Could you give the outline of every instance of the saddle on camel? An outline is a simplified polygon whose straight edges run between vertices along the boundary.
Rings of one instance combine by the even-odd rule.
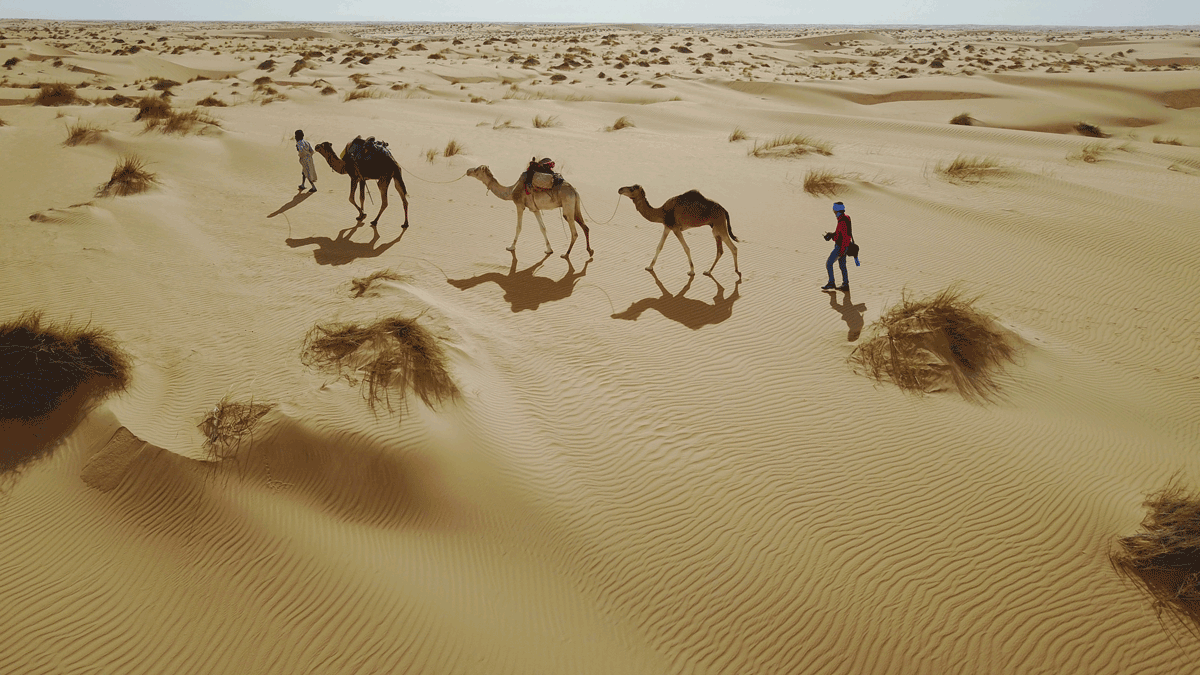
[[[528,196],[533,191],[545,191],[557,187],[563,183],[564,179],[562,175],[553,171],[555,164],[549,157],[538,160],[533,157],[524,175],[525,192]]]

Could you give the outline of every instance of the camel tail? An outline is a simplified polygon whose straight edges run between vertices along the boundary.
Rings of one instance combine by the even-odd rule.
[[[723,211],[725,211],[726,222],[727,226],[727,231],[731,239],[735,242],[739,242],[738,238],[733,234],[730,215],[729,216],[729,212],[722,207]]]
[[[407,193],[407,189],[403,181],[402,173],[402,169],[393,156],[392,158],[389,151],[389,156],[396,168],[395,179],[397,184],[397,188],[401,194],[406,195]]]

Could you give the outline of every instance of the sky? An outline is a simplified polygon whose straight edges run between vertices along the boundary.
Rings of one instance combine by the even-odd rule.
[[[123,20],[344,22],[363,21],[418,22],[687,23],[708,24],[951,25],[955,24],[1117,26],[1174,25],[1200,25],[1200,0],[985,0],[973,2],[961,0],[847,0],[805,3],[798,0],[607,0],[600,2],[521,0],[514,2],[485,0],[0,0],[0,18]]]

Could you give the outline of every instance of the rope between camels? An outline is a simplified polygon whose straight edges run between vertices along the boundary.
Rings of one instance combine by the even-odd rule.
[[[581,204],[583,206],[583,210],[592,221],[596,224],[609,224],[614,219],[616,214],[619,209],[621,199],[621,195],[618,195],[616,204],[613,212],[609,219],[605,221],[600,221],[591,216],[590,212],[587,211],[586,206]]]
[[[403,170],[408,171],[410,175],[424,182],[434,184],[448,184],[456,182],[466,177],[466,173],[453,180],[445,181],[434,181],[423,178],[399,164],[398,160],[396,163]]]

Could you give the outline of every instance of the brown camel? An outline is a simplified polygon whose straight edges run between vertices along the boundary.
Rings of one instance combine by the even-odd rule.
[[[639,184],[620,188],[618,193],[630,198],[641,215],[649,221],[664,224],[664,230],[653,259],[646,270],[652,272],[669,232],[675,234],[687,255],[689,263],[689,276],[694,275],[694,268],[689,248],[681,235],[685,229],[707,225],[711,226],[717,249],[716,257],[711,267],[705,274],[711,276],[717,262],[723,254],[722,239],[728,245],[733,255],[735,271],[741,279],[741,275],[737,260],[736,238],[732,233],[729,214],[721,205],[706,198],[697,191],[692,190],[669,199],[659,208],[650,207],[643,189]]]
[[[514,251],[522,227],[523,211],[530,208],[538,222],[546,244],[546,254],[553,252],[540,211],[560,208],[570,227],[571,237],[567,252],[561,256],[568,259],[578,235],[576,223],[583,229],[588,256],[595,254],[590,245],[590,231],[583,218],[581,200],[573,187],[565,181],[548,190],[532,190],[527,195],[525,185],[525,173],[522,173],[514,185],[507,187],[500,186],[488,167],[484,165],[470,169],[465,174],[480,180],[496,196],[504,200],[513,202],[517,210],[517,221],[516,232],[512,245],[507,247],[507,251]]]
[[[340,158],[335,153],[330,142],[319,143],[314,149],[324,157],[332,170],[340,174],[349,175],[351,179],[349,200],[359,212],[358,221],[366,218],[364,193],[367,180],[376,180],[381,194],[381,208],[370,226],[376,227],[380,217],[388,205],[388,188],[394,177],[405,211],[405,221],[401,228],[407,228],[409,224],[406,190],[402,177],[401,168],[386,148],[373,147],[360,136],[347,144]],[[359,192],[359,197],[356,203],[354,194],[356,186]]]

